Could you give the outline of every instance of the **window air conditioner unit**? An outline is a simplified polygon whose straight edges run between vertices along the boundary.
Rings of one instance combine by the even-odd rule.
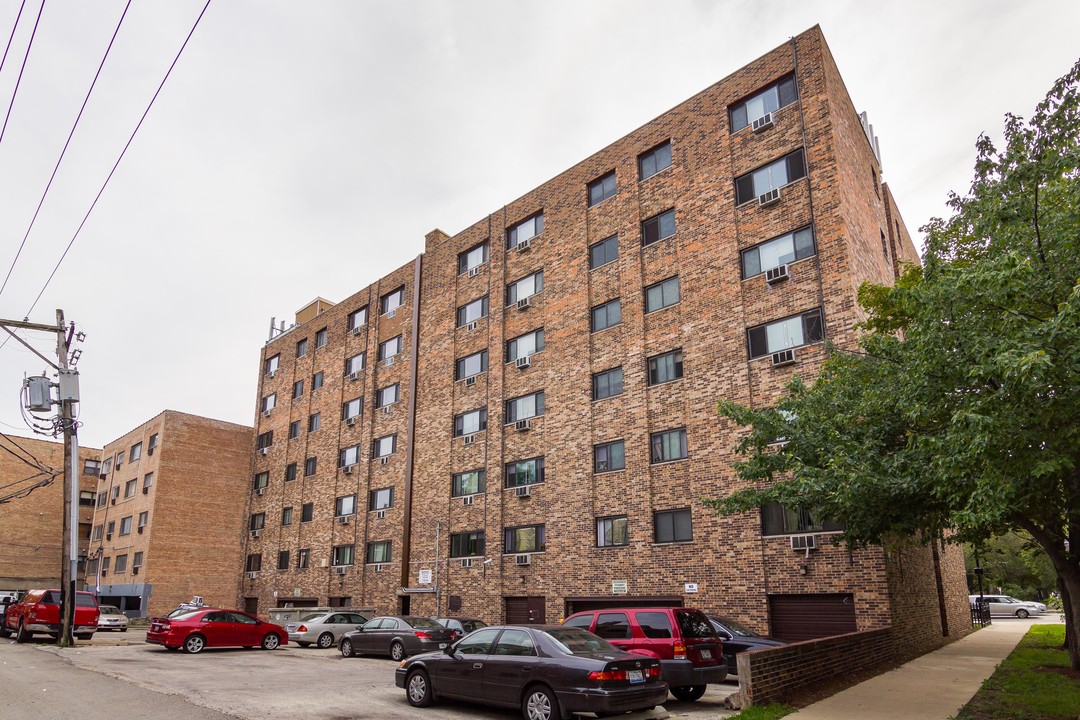
[[[470,495],[462,498],[462,502],[463,506],[470,506],[474,504],[474,496]]]
[[[107,575],[108,575],[108,570],[103,570],[105,569],[101,570],[100,575],[103,577]]]
[[[391,318],[395,317],[397,312],[397,308],[396,308],[389,310],[386,314],[387,318]]]
[[[358,420],[357,416],[351,416],[346,419],[346,424],[351,427],[356,425]]]
[[[516,243],[515,249],[519,251],[523,251],[528,250],[531,246],[531,238],[527,238],[521,240]]]
[[[276,376],[277,372],[277,370],[272,370],[267,373],[267,377],[272,379]]]
[[[338,520],[340,524],[345,525],[349,524],[350,520],[350,516],[346,515],[341,515],[343,516],[339,516]]]
[[[111,499],[111,504],[114,505],[116,504],[117,500],[118,499],[114,497],[112,498]]]
[[[384,519],[386,516],[386,510],[378,510],[376,513],[376,518],[379,519]]]
[[[109,533],[107,534],[106,534],[105,538],[107,541],[111,540],[113,534]]]
[[[149,492],[149,487],[146,487],[142,488],[142,494],[147,495]]]
[[[798,551],[808,551],[816,548],[816,536],[812,535],[794,535],[790,537],[791,549]]]
[[[383,405],[382,410],[384,415],[389,415],[390,413],[390,408],[393,404],[394,403],[390,403],[390,405]]]
[[[478,325],[478,321],[472,321],[466,324],[467,331],[473,331],[477,329]]]
[[[782,264],[774,268],[767,269],[765,272],[765,279],[768,284],[775,284],[789,278],[789,269],[787,264]]]
[[[468,277],[471,278],[477,277],[481,271],[481,266],[478,265],[468,270]]]
[[[355,336],[356,336],[360,335],[363,328],[363,324],[355,326],[351,330],[351,334]]]
[[[270,417],[271,415],[271,410],[264,410],[262,414],[263,414],[263,417]]]
[[[255,489],[255,494],[260,496],[264,495],[266,488],[264,487],[259,487]]]
[[[358,371],[352,373],[348,376],[350,380],[355,382],[359,380],[362,374]]]
[[[530,306],[531,302],[530,297],[526,297],[518,300],[516,304],[517,310],[526,310]]]
[[[792,348],[773,353],[771,356],[772,364],[775,367],[784,366],[794,364],[796,359],[795,354],[795,350]]]
[[[255,529],[250,531],[250,534],[252,538],[259,538],[261,535],[261,529]]]
[[[772,113],[768,112],[759,118],[754,120],[752,123],[752,130],[754,133],[758,133],[772,127],[774,123]]]
[[[388,464],[389,460],[389,456],[382,456],[384,457],[380,457],[380,464],[384,465]]]
[[[393,365],[395,360],[395,356],[389,356],[384,361],[386,366],[391,366]]]
[[[132,574],[135,575],[139,574],[140,566],[133,566],[132,570]]]
[[[152,456],[154,453],[155,448],[151,447],[149,447],[147,452],[148,456]]]
[[[758,196],[759,207],[766,207],[779,202],[781,196],[779,188],[775,188]]]
[[[346,575],[346,566],[334,566],[334,570],[335,574],[340,575]]]
[[[460,560],[461,568],[469,568],[473,567],[473,558],[465,558]]]
[[[143,534],[145,529],[144,526],[139,526],[137,529],[138,534]]]
[[[515,422],[515,431],[527,431],[531,429],[531,419],[522,419]]]
[[[257,572],[248,572],[246,577],[250,580],[254,580],[257,576]]]
[[[355,465],[345,465],[347,466],[343,466],[342,470],[344,474],[352,474],[354,471]]]
[[[524,485],[516,488],[515,493],[516,497],[523,498],[527,498],[531,496],[531,485]]]
[[[531,357],[527,355],[517,358],[515,362],[515,366],[519,369],[525,369],[531,366]]]
[[[467,446],[475,443],[476,439],[476,434],[463,435],[463,444]]]
[[[526,566],[531,565],[531,556],[527,554],[520,554],[515,556],[515,565],[520,566]]]
[[[374,572],[382,572],[383,570],[383,565],[381,564],[375,564],[374,567]]]
[[[474,386],[477,381],[476,375],[465,378],[465,386]]]
[[[268,455],[269,451],[269,447],[263,447],[258,450],[259,454],[264,456]]]

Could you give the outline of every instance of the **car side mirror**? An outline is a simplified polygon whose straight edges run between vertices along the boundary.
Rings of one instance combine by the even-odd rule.
[[[732,635],[728,634],[727,632],[719,631],[717,632],[718,636],[723,640],[729,641],[732,640]]]
[[[444,653],[452,658],[455,654],[456,648],[454,644],[448,644],[446,648],[444,648]]]

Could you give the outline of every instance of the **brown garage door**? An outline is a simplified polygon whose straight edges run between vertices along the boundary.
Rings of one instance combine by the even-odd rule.
[[[571,597],[565,599],[565,616],[588,610],[600,610],[609,608],[636,607],[683,607],[683,598],[676,596],[630,596],[616,595],[603,597]]]
[[[771,635],[776,638],[793,642],[852,632],[856,631],[855,609],[852,594],[801,594],[799,595],[769,595]]]
[[[504,597],[506,623],[522,625],[527,624],[545,624],[545,596],[532,596],[530,597]]]

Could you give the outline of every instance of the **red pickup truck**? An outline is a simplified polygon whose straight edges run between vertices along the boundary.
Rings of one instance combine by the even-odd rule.
[[[0,626],[0,637],[7,637],[14,633],[18,642],[28,642],[35,633],[48,634],[55,638],[59,635],[61,626],[60,605],[61,591],[57,589],[29,590],[21,601],[9,607]],[[91,592],[77,591],[73,632],[78,639],[90,639],[97,628],[99,613],[97,599]]]

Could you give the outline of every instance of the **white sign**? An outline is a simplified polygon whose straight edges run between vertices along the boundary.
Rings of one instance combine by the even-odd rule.
[[[684,586],[684,592],[688,594],[692,593],[696,593],[699,591],[699,587],[697,583],[686,583]]]
[[[419,571],[418,583],[422,585],[432,584],[432,570],[428,569]]]
[[[612,594],[628,594],[628,580],[612,580]]]

